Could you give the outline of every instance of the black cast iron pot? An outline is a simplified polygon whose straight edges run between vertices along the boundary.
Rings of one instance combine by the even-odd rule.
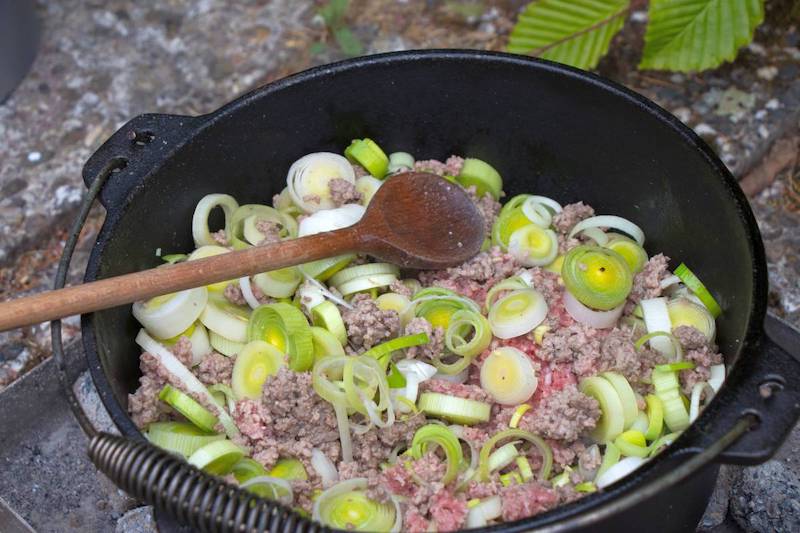
[[[772,335],[764,334],[767,281],[763,245],[747,200],[730,174],[705,143],[672,116],[639,95],[589,73],[518,56],[472,51],[423,51],[373,56],[316,68],[260,88],[213,113],[199,117],[144,115],[133,119],[112,136],[87,162],[83,179],[99,193],[108,214],[89,261],[86,281],[152,267],[159,263],[154,250],[181,251],[192,248],[190,221],[195,204],[206,193],[227,192],[243,203],[266,203],[284,186],[287,167],[301,155],[319,150],[341,151],[352,138],[372,137],[388,151],[407,151],[422,159],[462,154],[490,161],[502,174],[507,195],[533,191],[566,203],[583,200],[600,211],[634,219],[646,231],[648,249],[673,257],[672,268],[683,259],[712,288],[724,311],[718,322],[718,341],[730,367],[729,377],[712,403],[672,446],[635,473],[602,492],[536,517],[488,528],[497,531],[602,529],[611,531],[637,525],[649,530],[682,531],[693,529],[709,500],[719,463],[755,464],[769,459],[800,415],[799,333],[771,318]],[[156,463],[154,452],[139,444],[139,455],[125,456],[119,442],[114,449],[93,444],[92,456],[112,478],[139,497],[156,503],[159,509],[201,528],[226,529],[247,520],[234,492],[192,473],[194,484],[184,488],[179,463]],[[125,437],[143,439],[126,413],[127,395],[137,388],[139,348],[132,342],[138,327],[128,305],[90,315],[83,318],[83,341],[93,379],[113,419]],[[260,523],[275,530],[307,531],[314,526],[271,505]]]

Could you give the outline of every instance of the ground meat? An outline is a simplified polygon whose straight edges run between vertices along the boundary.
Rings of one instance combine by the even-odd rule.
[[[684,360],[695,363],[695,369],[681,371],[679,376],[682,390],[687,396],[690,395],[695,384],[702,382],[707,382],[710,377],[710,367],[722,363],[723,359],[722,355],[716,351],[715,347],[711,347],[705,345],[700,348],[688,350],[684,355]]]
[[[370,174],[367,170],[360,165],[352,163],[351,163],[354,173],[356,179],[360,177],[367,176],[371,175]]]
[[[140,358],[140,369],[142,373],[140,384],[135,393],[128,396],[128,410],[135,424],[141,429],[146,428],[150,423],[170,418],[172,411],[167,405],[159,400],[158,396],[165,384],[170,384],[178,388],[182,388],[181,384],[160,362],[154,355],[144,351]],[[191,365],[191,345],[187,338],[182,337],[173,349],[177,358],[187,366]]]
[[[229,244],[225,230],[221,229],[211,234],[213,239],[219,246],[228,247]]]
[[[334,178],[328,182],[330,192],[332,201],[336,207],[351,203],[359,203],[362,199],[361,193],[357,191],[355,185],[350,181],[340,178]]]
[[[436,526],[436,530],[442,532],[459,530],[464,525],[468,511],[465,499],[462,495],[457,495],[449,491],[443,491],[434,495],[431,501],[430,512],[433,521]]]
[[[421,172],[428,172],[442,176],[456,176],[460,173],[464,163],[464,159],[458,156],[452,155],[443,163],[438,160],[430,160],[416,161],[414,165],[414,170]]]
[[[677,338],[684,350],[700,350],[709,347],[709,340],[702,332],[695,328],[690,326],[679,326],[672,331],[673,335]]]
[[[228,284],[225,288],[223,292],[224,297],[230,302],[236,305],[243,306],[248,306],[247,302],[243,295],[241,288],[238,282],[233,282]]]
[[[553,458],[553,467],[556,472],[560,472],[567,466],[573,465],[577,459],[586,449],[586,445],[580,440],[572,442],[550,439],[546,439],[547,444],[551,447]],[[540,456],[536,455],[534,458],[538,460]]]
[[[380,464],[385,462],[394,447],[401,444],[410,442],[417,429],[425,424],[426,419],[421,414],[403,419],[399,419],[390,427],[378,430],[374,428],[360,435],[353,434],[353,455],[358,461],[363,471],[368,472],[374,470],[379,471]]]
[[[405,326],[404,335],[411,335],[419,333],[427,333],[430,341],[426,344],[409,348],[406,351],[406,357],[410,358],[425,359],[432,360],[442,355],[444,351],[444,329],[441,327],[434,328],[425,318],[419,317],[413,319]]]
[[[556,490],[543,484],[533,482],[520,485],[512,485],[501,489],[501,496],[503,513],[502,517],[504,521],[512,521],[536,515],[552,508],[558,504],[560,499]]]
[[[488,251],[480,253],[462,265],[444,270],[419,272],[420,282],[427,287],[432,285],[449,289],[474,300],[482,305],[485,299],[486,292],[496,283],[510,276],[519,268],[511,254],[502,252],[499,247],[493,247]]]
[[[419,459],[412,462],[411,467],[412,471],[422,480],[429,483],[441,481],[445,474],[447,466],[437,454],[433,451],[427,453]]]
[[[427,519],[414,508],[410,508],[405,514],[403,522],[403,529],[409,533],[424,533],[430,530]]]
[[[595,212],[593,208],[581,202],[565,205],[562,211],[553,217],[553,226],[561,236],[567,235],[577,223],[589,217],[594,216]]]
[[[262,219],[258,219],[256,223],[256,229],[264,236],[262,240],[256,244],[261,246],[281,241],[280,233],[282,226],[278,222]]]
[[[303,462],[310,476],[317,476],[310,464],[311,449],[317,447],[330,458],[337,458],[340,454],[338,428],[335,415],[332,406],[316,394],[312,387],[310,374],[294,372],[284,367],[266,380],[261,398],[257,401],[246,399],[238,401],[232,414],[245,442],[255,451],[253,457],[269,469],[281,457],[295,457]]]
[[[610,370],[624,375],[632,384],[637,382],[648,381],[653,368],[657,364],[666,363],[664,356],[659,353],[646,348],[637,351],[634,345],[633,331],[627,328],[622,329],[614,328],[603,341],[601,351],[602,371]]]
[[[668,274],[668,258],[662,254],[658,254],[649,259],[642,270],[634,276],[632,289],[628,296],[627,302],[625,307],[624,314],[630,314],[638,303],[643,299],[647,299],[659,297],[662,292],[660,285],[661,280],[665,278]]]
[[[307,203],[313,203],[318,205],[321,203],[321,199],[319,195],[311,194],[307,195],[304,195],[302,198],[303,201]]]
[[[590,370],[588,361],[594,361],[599,357],[602,335],[600,331],[580,323],[576,323],[565,328],[549,331],[544,335],[541,346],[536,353],[537,357],[543,360],[558,363],[576,363],[576,373],[580,375],[595,373]]]
[[[426,381],[420,384],[420,390],[425,391],[439,393],[458,397],[462,398],[491,403],[490,397],[481,387],[474,385],[456,383],[441,379],[434,378]]]
[[[602,455],[596,445],[594,445],[587,448],[579,454],[578,461],[581,467],[589,474],[596,472],[602,462]],[[581,477],[580,481],[592,481],[593,477],[593,474],[585,478]]]
[[[230,385],[234,362],[234,358],[227,357],[215,351],[205,357],[193,370],[195,374],[201,382],[207,385],[211,385],[221,383],[226,385]]]
[[[413,295],[412,289],[405,284],[399,280],[395,280],[390,286],[389,289],[391,292],[405,296],[410,299]]]
[[[367,294],[356,294],[351,301],[352,309],[343,309],[342,317],[346,325],[349,344],[357,351],[361,349],[368,349],[381,342],[396,336],[400,328],[400,321],[399,314],[393,310],[380,310],[374,300]]]
[[[574,386],[568,386],[562,390],[553,393],[544,398],[531,414],[523,417],[520,421],[519,427],[547,438],[569,441],[574,441],[596,426],[601,414],[597,400],[582,393]]]
[[[496,220],[501,209],[501,205],[490,193],[486,192],[480,198],[477,195],[475,186],[469,186],[466,190],[472,201],[484,219],[485,236],[488,238],[491,234],[492,227]]]
[[[500,493],[503,486],[499,479],[499,475],[495,472],[488,482],[483,482],[471,481],[467,488],[467,497],[471,499],[475,498],[482,499],[494,496]]]
[[[393,494],[405,497],[409,497],[413,495],[417,487],[416,483],[412,477],[410,471],[405,466],[405,462],[398,462],[383,471],[381,475],[381,482],[384,487]]]

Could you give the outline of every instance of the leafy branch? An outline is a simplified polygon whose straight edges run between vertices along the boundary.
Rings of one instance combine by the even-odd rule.
[[[650,0],[644,48],[640,68],[648,68],[681,71],[694,71],[716,67],[724,62],[733,60],[741,47],[752,41],[755,29],[764,19],[763,0]],[[643,6],[642,0],[535,0],[528,5],[520,16],[509,38],[508,50],[515,53],[528,54],[586,69],[594,68],[602,57],[607,53],[613,38],[622,28],[630,11]]]

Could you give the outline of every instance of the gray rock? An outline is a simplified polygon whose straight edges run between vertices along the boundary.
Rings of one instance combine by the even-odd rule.
[[[151,506],[147,506],[137,508],[127,512],[119,519],[116,525],[115,533],[157,533],[156,526],[153,515],[153,510]]]
[[[80,404],[96,429],[113,434],[120,434],[102,403],[90,375],[87,369],[78,379],[73,385],[73,389]]]
[[[697,528],[697,532],[703,532],[710,531],[722,525],[725,521],[728,513],[729,505],[729,500],[731,489],[741,476],[741,468],[735,466],[723,465],[720,470],[716,486],[705,512]]]
[[[744,469],[740,481],[732,488],[730,504],[732,516],[745,531],[761,533],[794,533],[800,530],[800,478],[782,462],[773,460],[756,467]]]

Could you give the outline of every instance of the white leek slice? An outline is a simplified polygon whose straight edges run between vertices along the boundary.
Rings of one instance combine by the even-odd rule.
[[[306,213],[311,213],[335,207],[331,194],[329,184],[332,179],[338,178],[355,184],[355,174],[352,166],[345,157],[334,153],[326,152],[315,152],[298,159],[290,168],[287,177],[287,187],[293,202]]]
[[[419,384],[432,378],[438,372],[435,366],[413,359],[403,359],[396,363],[397,369],[406,378],[406,387],[401,395],[408,400],[412,405],[416,403],[418,394]],[[407,411],[402,407],[407,407],[402,402],[398,402],[399,411]]]
[[[337,287],[337,288],[342,295],[349,295],[354,293],[376,288],[388,286],[397,281],[397,276],[393,274],[384,274],[380,275],[370,275],[361,277],[347,282]]]
[[[708,380],[708,384],[712,387],[715,393],[719,391],[725,379],[726,373],[725,364],[720,364],[718,365],[714,365],[709,368],[710,372],[710,376]]]
[[[347,204],[337,208],[326,209],[318,211],[305,218],[299,223],[298,236],[302,237],[327,231],[332,231],[351,226],[361,219],[365,211],[363,206],[356,204]]]
[[[715,394],[715,391],[709,383],[705,382],[701,382],[694,385],[691,392],[689,412],[689,421],[690,423],[694,422],[699,415],[700,411],[700,401],[704,391],[706,394],[704,405],[707,405],[711,400]]]
[[[481,387],[499,403],[506,405],[518,405],[528,400],[536,391],[538,384],[536,373],[530,358],[524,352],[512,347],[505,346],[498,348],[491,353],[482,364],[480,374]]]
[[[407,308],[410,303],[409,297],[396,293],[390,292],[380,295],[376,300],[376,304],[380,310],[393,310],[399,313],[401,313]]]
[[[230,226],[233,214],[239,206],[237,201],[232,196],[225,194],[209,194],[202,198],[198,203],[195,209],[192,220],[192,232],[195,244],[198,247],[205,245],[215,245],[216,243],[208,226],[208,219],[211,212],[214,208],[219,207],[223,209],[225,220],[225,231],[226,235],[230,235]]]
[[[527,198],[521,207],[523,214],[532,222],[536,225],[542,228],[549,228],[552,223],[552,214],[549,208],[532,196]]]
[[[191,343],[192,359],[192,366],[199,364],[212,350],[207,330],[199,321],[194,324],[195,328],[189,338]]]
[[[133,304],[132,309],[133,316],[153,335],[158,338],[167,339],[174,337],[184,331],[196,321],[206,306],[208,299],[208,290],[204,287],[199,287],[153,298],[145,302],[137,302]]]
[[[362,198],[361,202],[364,206],[368,205],[372,198],[383,183],[384,182],[372,176],[362,176],[356,180],[355,187],[357,191],[361,194]]]
[[[249,306],[254,309],[260,306],[260,304],[256,298],[253,292],[249,276],[245,276],[239,279],[239,286],[242,292],[243,297]]]
[[[613,327],[617,322],[623,311],[624,307],[624,302],[615,308],[607,311],[601,311],[592,309],[579,302],[569,291],[565,290],[563,300],[565,308],[569,315],[578,322],[582,323],[597,329],[605,329]]]
[[[389,155],[389,165],[388,172],[392,174],[413,169],[415,162],[414,156],[406,152],[395,152],[390,154]]]
[[[500,496],[495,495],[484,500],[470,509],[467,516],[466,527],[470,529],[483,527],[487,526],[489,521],[494,520],[502,516],[502,502]]]
[[[558,254],[558,243],[556,233],[552,230],[543,228],[536,224],[529,224],[514,231],[509,238],[508,251],[521,264],[528,267],[549,265]],[[542,210],[547,211],[543,206]]]
[[[368,276],[391,274],[395,276],[399,276],[400,272],[398,267],[389,263],[367,263],[347,268],[346,268],[333,275],[329,280],[329,284],[335,286],[339,286],[345,283],[361,277]]]
[[[598,488],[602,489],[612,484],[626,476],[637,469],[647,461],[645,458],[635,457],[627,457],[621,460],[617,463],[609,468],[598,476],[595,481]]]
[[[245,308],[241,308],[232,304],[211,298],[199,318],[202,323],[210,330],[221,336],[236,342],[243,343],[247,341],[247,327],[249,318],[249,314]]]
[[[314,469],[321,479],[323,488],[328,488],[339,482],[339,474],[333,462],[320,450],[314,447],[311,452],[311,465]]]
[[[672,331],[681,326],[689,326],[698,330],[703,333],[709,342],[713,342],[716,334],[716,326],[714,317],[706,307],[691,300],[684,298],[679,298],[669,301],[667,305]]]
[[[642,300],[640,303],[642,309],[643,317],[648,333],[659,332],[671,333],[672,327],[666,297],[655,298]],[[669,338],[665,336],[654,336],[649,341],[651,348],[672,359],[676,355],[675,348]]]
[[[488,320],[492,331],[495,336],[502,339],[507,339],[519,336],[531,331],[540,324],[547,317],[548,307],[543,295],[534,289],[519,289],[511,292],[493,304],[488,315]]]
[[[623,375],[612,372],[605,372],[600,375],[612,384],[617,393],[621,403],[623,411],[624,424],[623,429],[628,429],[636,420],[638,413],[638,409],[637,400],[634,392],[628,381]]]
[[[636,224],[622,217],[611,215],[598,215],[583,220],[574,226],[569,235],[570,239],[587,228],[612,228],[621,231],[630,236],[642,247],[645,241],[645,236],[643,231]]]
[[[266,295],[275,298],[287,298],[292,296],[295,292],[297,288],[303,280],[303,276],[298,268],[293,266],[273,271],[256,274],[253,278],[253,283]]]
[[[216,407],[218,418],[229,438],[233,439],[239,437],[239,431],[230,415],[226,412],[223,406],[207,389],[192,372],[177,359],[168,349],[148,335],[143,328],[138,334],[135,341],[142,349],[157,358],[163,367],[178,380],[184,387],[186,392],[196,394],[202,398],[206,403]]]

